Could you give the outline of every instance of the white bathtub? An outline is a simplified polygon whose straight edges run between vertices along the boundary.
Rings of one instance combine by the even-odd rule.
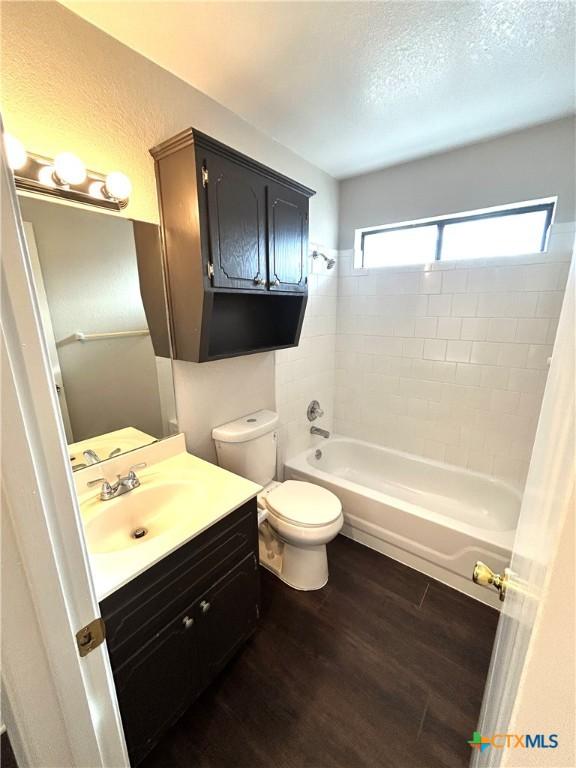
[[[502,482],[478,473],[349,438],[335,436],[285,463],[285,478],[304,480],[324,486],[335,493],[342,502],[345,522],[342,533],[495,607],[499,605],[497,594],[473,584],[471,576],[476,559],[484,560],[495,572],[508,566],[521,499],[520,493]]]

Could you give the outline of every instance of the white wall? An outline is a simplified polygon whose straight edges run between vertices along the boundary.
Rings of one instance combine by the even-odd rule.
[[[547,374],[546,359],[551,353],[575,231],[575,120],[567,118],[519,132],[350,179],[340,183],[339,235],[340,253],[336,371],[335,431],[495,475],[523,487]],[[549,243],[551,255],[433,264],[421,267],[356,270],[352,268],[355,229],[429,217],[549,196],[559,196]]]
[[[337,376],[335,428],[337,432],[493,475],[523,487],[535,433],[547,372],[547,358],[551,355],[570,259],[570,252],[524,257],[435,263],[419,267],[352,270],[352,251],[340,253],[337,353],[336,358]]]
[[[299,346],[293,349],[277,351],[276,356],[276,401],[281,420],[278,462],[281,474],[284,459],[301,451],[323,438],[310,436],[310,424],[306,415],[308,404],[315,399],[319,401],[325,415],[314,422],[315,426],[332,430],[334,417],[336,316],[337,310],[338,264],[329,271],[324,260],[310,260],[309,297]],[[337,252],[320,245],[311,244],[311,251],[315,247],[329,257],[337,257]]]
[[[345,180],[340,185],[339,249],[353,248],[354,229],[453,213],[555,195],[559,195],[556,222],[574,222],[576,200],[574,179],[575,157],[575,124],[573,119],[567,118],[494,139]]]
[[[91,169],[106,171],[117,168],[131,176],[134,190],[129,207],[122,215],[148,221],[159,221],[153,162],[147,150],[186,127],[195,127],[316,190],[310,206],[310,239],[326,248],[336,247],[338,191],[337,182],[200,92],[53,2],[14,2],[1,4],[2,21],[0,50],[2,70],[2,106],[6,129],[21,139],[30,150],[53,156],[63,149],[77,153]],[[267,353],[268,362],[263,364],[254,357],[199,365],[179,364],[176,379],[176,400],[180,426],[186,434],[188,447],[209,456],[210,427],[259,407],[270,407],[275,401],[274,375],[275,353]],[[312,380],[310,390],[302,393],[303,399],[319,396]],[[235,404],[234,413],[223,404]],[[306,435],[306,426],[302,425],[302,440]]]

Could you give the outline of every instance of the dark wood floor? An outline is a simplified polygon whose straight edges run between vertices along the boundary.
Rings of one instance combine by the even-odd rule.
[[[18,768],[17,764],[7,733],[5,732],[1,735],[0,742],[0,764],[1,768]]]
[[[378,768],[456,768],[469,764],[470,749],[467,743],[476,725],[498,617],[497,612],[411,569],[340,536],[329,546],[330,582],[322,591],[303,593],[288,588],[266,571],[262,571],[263,612],[258,632],[208,691],[195,703],[142,764],[142,768]]]

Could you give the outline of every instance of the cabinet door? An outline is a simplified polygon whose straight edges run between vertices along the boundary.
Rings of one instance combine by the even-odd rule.
[[[193,614],[192,609],[181,614],[147,642],[143,647],[114,672],[117,694],[128,748],[132,765],[137,764],[150,750],[162,734],[185,710],[201,689]]]
[[[308,219],[309,202],[307,197],[280,184],[270,183],[268,189],[268,229],[269,277],[270,290],[279,291],[305,292],[307,281]]]
[[[246,168],[216,154],[206,153],[203,163],[208,173],[207,190],[207,208],[210,237],[210,254],[214,272],[212,281],[213,287],[259,290],[265,291],[267,287],[266,258],[266,186],[263,178]]]
[[[199,617],[197,622],[200,652],[200,662],[206,683],[213,679],[241,645],[254,631],[259,614],[259,574],[256,554],[249,554],[211,588],[199,602]]]

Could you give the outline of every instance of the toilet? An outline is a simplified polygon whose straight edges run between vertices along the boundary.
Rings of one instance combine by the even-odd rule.
[[[311,483],[291,480],[275,482],[278,433],[278,414],[272,411],[261,410],[215,428],[212,433],[215,442],[219,465],[223,468],[249,479],[264,487],[258,497],[260,563],[290,586],[299,590],[314,590],[322,588],[328,582],[328,568],[326,546],[341,530],[343,523],[342,507],[340,501],[332,492]]]

